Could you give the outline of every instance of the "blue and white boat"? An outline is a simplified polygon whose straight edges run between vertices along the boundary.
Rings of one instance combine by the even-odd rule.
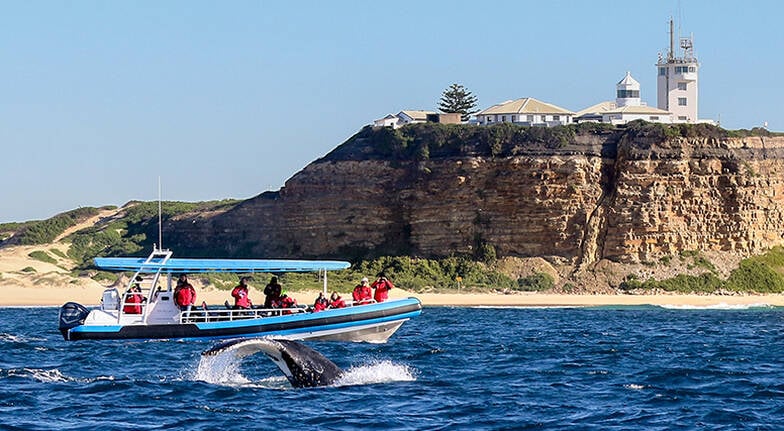
[[[254,273],[319,272],[323,278],[323,291],[327,293],[327,272],[348,268],[351,264],[342,261],[314,260],[201,259],[172,258],[172,251],[155,249],[147,258],[95,258],[95,266],[107,270],[133,272],[126,293],[137,282],[144,297],[136,313],[125,313],[126,295],[115,288],[107,288],[103,294],[99,308],[89,309],[75,302],[68,302],[61,307],[59,314],[59,329],[65,340],[136,339],[169,339],[226,338],[272,336],[298,340],[323,340],[384,342],[407,320],[421,314],[421,303],[416,297],[369,304],[355,305],[347,301],[347,307],[314,312],[304,308],[268,309],[228,309],[224,306],[197,308],[182,312],[174,301],[173,281],[179,274],[225,272],[245,274]]]

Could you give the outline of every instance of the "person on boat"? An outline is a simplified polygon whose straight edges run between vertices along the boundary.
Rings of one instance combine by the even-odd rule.
[[[247,283],[250,277],[241,277],[239,284],[232,290],[231,295],[234,299],[234,309],[248,309],[252,308],[252,303],[248,295],[248,287]]]
[[[286,292],[282,292],[278,299],[272,303],[272,308],[288,309],[297,307],[297,301],[292,297],[288,296]],[[285,311],[280,314],[291,314],[291,311]]]
[[[345,302],[337,292],[334,292],[331,294],[329,308],[332,309],[341,308],[345,308],[346,306]]]
[[[391,281],[387,279],[383,272],[379,274],[377,279],[371,286],[374,290],[374,298],[376,302],[385,302],[388,298],[388,293],[394,286]]]
[[[355,305],[359,305],[366,304],[372,302],[373,297],[371,288],[369,285],[369,281],[367,277],[363,277],[360,283],[354,289],[352,295],[353,301]]]
[[[270,281],[265,287],[264,291],[265,297],[265,301],[264,308],[273,308],[273,303],[279,300],[282,292],[282,286],[278,283],[278,279],[276,276],[272,276]]]
[[[125,294],[125,299],[123,308],[123,312],[127,314],[142,314],[142,303],[144,299],[141,293],[141,288],[139,284],[142,280],[142,277],[137,275],[133,284]]]
[[[194,288],[188,281],[186,274],[181,274],[177,282],[177,285],[174,290],[174,294],[175,304],[183,311],[190,311],[195,303],[196,299],[196,293]]]
[[[329,306],[329,302],[322,292],[320,292],[314,303],[313,308],[313,312],[317,312],[326,310]]]

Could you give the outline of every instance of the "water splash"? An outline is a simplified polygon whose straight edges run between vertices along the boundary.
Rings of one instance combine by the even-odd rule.
[[[247,384],[251,382],[240,373],[241,359],[236,356],[233,351],[212,356],[201,356],[198,366],[191,379],[214,384],[234,386]]]
[[[226,352],[215,355],[202,356],[190,379],[218,385],[258,387],[273,389],[290,389],[291,387],[287,379],[282,375],[269,377],[259,380],[253,381],[242,375],[240,368],[243,359],[236,356],[234,352]],[[365,365],[353,367],[346,370],[343,376],[338,379],[333,386],[351,386],[403,381],[412,381],[416,380],[413,370],[406,365],[396,364],[390,361],[380,361]]]
[[[406,381],[416,381],[415,372],[408,366],[385,360],[366,365],[352,367],[346,370],[343,376],[335,382],[335,386],[341,386],[364,385],[382,383]]]

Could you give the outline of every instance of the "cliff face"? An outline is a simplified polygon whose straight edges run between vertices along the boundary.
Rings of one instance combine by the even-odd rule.
[[[293,176],[279,192],[266,192],[222,214],[190,216],[168,229],[169,245],[184,244],[193,249],[219,249],[228,254],[273,257],[358,257],[393,254],[444,256],[457,253],[475,253],[482,244],[492,245],[500,256],[540,256],[580,269],[602,259],[625,263],[655,260],[685,250],[720,251],[748,255],[782,243],[784,232],[784,137],[715,138],[709,137],[661,139],[621,132],[576,135],[566,145],[518,145],[505,150],[473,151],[467,143],[456,155],[434,155],[440,146],[423,147],[421,140],[409,143],[422,156],[411,159],[373,157],[375,142],[355,138]]]

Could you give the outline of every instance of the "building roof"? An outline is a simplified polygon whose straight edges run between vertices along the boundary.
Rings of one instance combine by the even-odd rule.
[[[616,102],[612,101],[604,101],[588,107],[575,113],[574,117],[580,117],[586,115],[600,115],[605,112],[616,109]]]
[[[639,90],[640,86],[639,82],[634,79],[631,75],[629,71],[627,71],[625,77],[620,81],[617,84],[618,87],[622,86],[627,87],[635,87]]]
[[[633,114],[656,115],[672,115],[671,112],[646,105],[632,106],[627,105],[603,112],[603,114]]]
[[[477,115],[514,114],[573,114],[573,112],[560,107],[531,98],[521,98],[500,103],[492,106],[478,113]]]
[[[398,115],[402,114],[406,115],[414,120],[418,120],[427,121],[427,115],[436,113],[432,111],[416,110],[402,110]]]

